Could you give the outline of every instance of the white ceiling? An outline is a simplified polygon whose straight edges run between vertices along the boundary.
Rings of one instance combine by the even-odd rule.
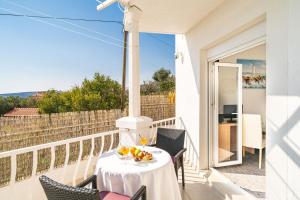
[[[185,33],[194,26],[202,19],[206,16],[219,5],[225,0],[131,0],[129,4],[138,6],[143,12],[141,17],[140,26],[140,31],[143,32],[166,33],[176,34],[177,33]]]

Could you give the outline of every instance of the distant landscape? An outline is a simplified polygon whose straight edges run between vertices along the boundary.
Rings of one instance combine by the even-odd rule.
[[[127,103],[127,91],[124,91],[123,102],[122,99],[122,87],[120,83],[105,75],[99,73],[95,73],[92,79],[84,79],[80,85],[72,87],[70,90],[64,91],[59,91],[52,89],[45,91],[37,91],[13,93],[0,94],[0,116],[4,115],[16,108],[36,108],[40,114],[46,114],[72,112],[89,111],[101,110],[124,109]],[[141,95],[168,95],[174,99],[175,83],[175,77],[170,70],[162,68],[153,73],[152,80],[145,82],[140,85]]]
[[[8,93],[0,94],[1,97],[7,97],[11,96],[15,97],[26,98],[32,96],[37,93],[41,91],[37,91],[35,92],[26,92],[12,93]]]

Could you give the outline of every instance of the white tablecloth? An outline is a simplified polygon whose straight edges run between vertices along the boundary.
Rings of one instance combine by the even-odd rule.
[[[163,150],[152,147],[144,147],[145,150],[153,153],[154,161],[146,164],[141,163],[137,164],[132,160],[122,160],[116,155],[114,151],[106,152],[100,156],[97,162],[95,174],[97,175],[97,186],[100,191],[110,191],[126,195],[132,197],[139,188],[144,184],[147,188],[147,200],[181,200],[181,196],[172,161],[170,155]]]

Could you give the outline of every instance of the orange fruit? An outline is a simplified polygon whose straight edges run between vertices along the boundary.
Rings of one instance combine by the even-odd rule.
[[[135,147],[131,147],[130,146],[129,151],[133,157],[135,154],[136,148]]]

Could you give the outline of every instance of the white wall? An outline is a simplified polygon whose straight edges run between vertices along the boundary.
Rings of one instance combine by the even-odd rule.
[[[267,182],[266,186],[267,192],[267,199],[274,200],[283,200],[287,199],[292,200],[299,200],[300,198],[300,102],[300,36],[300,27],[299,23],[300,17],[300,0],[268,0],[267,27],[267,121],[267,169],[266,167]]]
[[[260,114],[262,117],[263,124],[263,128],[265,129],[266,119],[266,90],[264,89],[251,89],[243,88],[242,97],[243,95],[243,113],[254,114]],[[251,59],[262,60],[266,60],[266,46],[265,44],[254,47],[248,50],[231,56],[220,60],[220,62],[236,63],[237,58],[238,59]]]
[[[243,113],[250,114],[257,114],[261,115],[262,119],[262,126],[264,130],[266,126],[266,90],[264,89],[245,89],[244,87],[243,92]]]
[[[186,34],[176,35],[176,51],[182,53],[183,57],[176,60],[176,116],[181,117],[194,144],[195,150],[200,158],[200,168],[208,168],[208,136],[207,132],[208,128],[208,97],[207,93],[208,71],[206,50],[210,47],[228,39],[235,35],[244,31],[258,23],[264,20],[266,10],[264,0],[233,0],[226,1]]]

